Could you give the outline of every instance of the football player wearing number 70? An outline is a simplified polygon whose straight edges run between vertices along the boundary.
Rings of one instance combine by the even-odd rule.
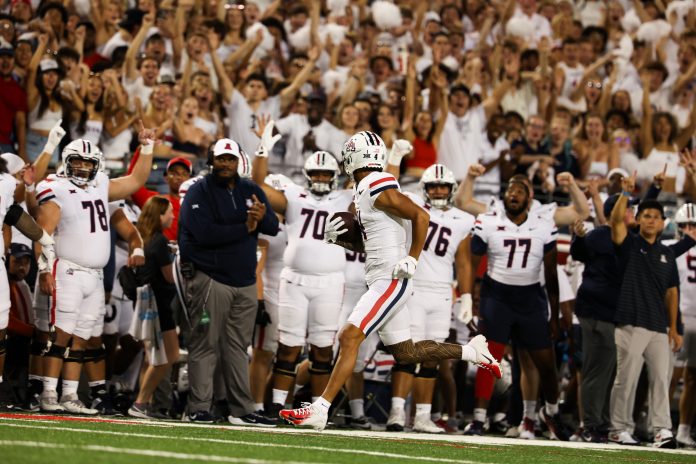
[[[334,339],[338,330],[338,322],[343,296],[345,253],[342,247],[324,242],[324,227],[333,213],[346,210],[352,201],[352,190],[337,190],[339,164],[331,153],[324,151],[315,151],[305,161],[303,170],[307,183],[305,187],[292,184],[287,186],[284,191],[275,190],[264,182],[267,174],[267,155],[276,139],[271,136],[274,123],[270,120],[263,129],[260,146],[257,150],[252,172],[253,178],[262,188],[275,212],[285,217],[288,243],[283,256],[284,266],[280,275],[278,303],[278,347],[273,372],[272,410],[268,412],[269,417],[277,417],[277,413],[283,407],[293,383],[300,354],[305,344],[309,344],[310,377],[312,395],[316,397],[324,390],[332,369]]]
[[[130,175],[111,180],[99,170],[104,158],[98,147],[83,139],[72,140],[61,153],[66,174],[42,181],[35,190],[38,202],[37,221],[55,240],[56,260],[39,268],[39,290],[49,296],[50,306],[37,311],[38,325],[49,327],[51,339],[45,352],[44,375],[44,388],[40,402],[41,410],[49,412],[66,412],[80,414],[96,414],[98,410],[88,408],[78,399],[77,390],[82,364],[88,361],[92,350],[87,350],[87,342],[91,337],[100,336],[101,324],[96,323],[104,303],[103,270],[110,256],[110,239],[108,202],[125,198],[143,186],[150,172],[155,141],[154,132],[143,128],[140,133],[141,156]],[[59,403],[56,390],[61,371],[63,375],[62,395]],[[131,255],[144,256],[143,249],[134,249]]]
[[[466,346],[424,340],[414,343],[411,337],[410,316],[406,303],[413,290],[412,280],[427,237],[429,214],[401,193],[397,180],[390,174],[382,172],[387,162],[386,146],[377,134],[365,131],[353,135],[345,144],[343,150],[344,170],[355,182],[353,204],[357,213],[359,226],[344,223],[343,215],[338,215],[327,222],[323,240],[357,251],[366,251],[366,281],[369,289],[359,300],[339,334],[339,354],[326,389],[312,404],[296,409],[280,411],[280,417],[295,425],[312,427],[320,431],[326,426],[330,405],[353,371],[360,345],[369,334],[376,332],[397,362],[406,364],[449,359],[461,359],[473,362],[492,371],[499,378],[500,368],[487,349],[485,337],[477,336]],[[411,220],[412,241],[408,248],[404,220]]]

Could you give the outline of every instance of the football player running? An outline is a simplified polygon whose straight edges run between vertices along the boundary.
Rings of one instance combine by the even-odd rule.
[[[364,131],[352,136],[344,145],[343,160],[346,173],[355,180],[353,203],[360,229],[349,242],[339,239],[347,230],[342,217],[335,217],[325,225],[324,239],[328,242],[366,253],[366,279],[369,289],[360,299],[339,334],[339,354],[325,391],[312,404],[300,408],[280,411],[280,417],[295,425],[308,426],[318,430],[325,428],[331,403],[352,373],[360,345],[370,333],[377,332],[391,354],[401,363],[435,362],[444,359],[462,359],[489,368],[496,376],[500,377],[500,366],[489,353],[483,336],[476,337],[466,346],[424,340],[414,343],[411,337],[409,312],[405,304],[412,292],[414,275],[426,240],[429,221],[429,214],[402,194],[397,180],[390,174],[383,172],[387,160],[386,145],[376,133]],[[411,221],[412,242],[407,253],[405,220]]]
[[[274,367],[272,402],[274,406],[273,416],[281,409],[293,384],[300,355],[305,344],[309,343],[310,377],[312,395],[316,397],[324,390],[332,369],[333,345],[338,327],[338,320],[343,296],[345,253],[340,247],[324,241],[324,227],[333,213],[346,210],[351,202],[352,192],[348,190],[337,190],[339,167],[333,154],[323,151],[314,152],[306,159],[303,170],[307,181],[306,188],[290,184],[281,192],[264,183],[267,174],[268,148],[275,142],[272,136],[273,121],[269,121],[263,131],[261,145],[257,151],[252,173],[255,181],[262,186],[275,212],[284,216],[287,228],[288,245],[284,253],[284,266],[280,275],[278,315],[278,348]]]
[[[77,397],[77,388],[88,339],[102,334],[93,332],[102,326],[96,323],[104,304],[103,270],[110,255],[110,239],[108,203],[128,196],[144,185],[151,169],[155,138],[154,131],[144,129],[141,122],[141,156],[130,175],[111,180],[98,169],[103,162],[102,153],[89,141],[78,139],[69,143],[62,152],[65,174],[52,180],[46,179],[36,188],[39,205],[36,221],[56,240],[56,260],[39,268],[39,290],[51,297],[51,306],[41,317],[50,328],[52,339],[47,349],[44,367],[44,390],[41,397],[41,409],[48,412],[64,411],[81,414],[96,414],[97,410],[86,407]],[[61,370],[63,375],[62,396],[58,402],[57,385]]]

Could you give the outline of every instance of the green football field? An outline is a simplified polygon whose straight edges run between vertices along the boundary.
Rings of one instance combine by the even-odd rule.
[[[0,463],[63,463],[67,464],[98,463],[220,462],[225,463],[250,463],[274,462],[289,464],[301,462],[320,463],[511,463],[585,463],[594,462],[619,463],[696,463],[696,451],[656,450],[649,448],[621,448],[617,446],[550,442],[542,439],[532,442],[492,437],[476,438],[457,435],[436,436],[406,433],[360,432],[341,430],[328,430],[321,433],[285,428],[263,431],[227,426],[213,426],[128,420],[112,420],[5,413],[0,415]]]

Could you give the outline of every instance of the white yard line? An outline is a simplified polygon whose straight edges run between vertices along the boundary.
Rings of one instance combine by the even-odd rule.
[[[239,458],[215,455],[179,453],[174,452],[140,449],[115,447],[95,445],[69,445],[56,443],[32,441],[8,440],[0,440],[0,445],[9,446],[21,446],[34,448],[65,449],[72,449],[88,451],[95,451],[118,454],[123,454],[174,459],[204,461],[235,463],[246,464],[264,464],[268,463],[289,464],[305,464],[297,461],[275,461],[246,458]]]
[[[460,460],[455,460],[422,456],[415,456],[406,454],[371,451],[363,450],[323,447],[308,445],[294,445],[271,443],[264,443],[248,441],[210,438],[170,436],[164,435],[129,432],[125,432],[98,430],[67,427],[24,424],[12,423],[4,423],[0,421],[0,427],[12,427],[72,432],[130,437],[141,438],[164,439],[179,441],[185,441],[202,442],[222,444],[277,448],[308,450],[335,453],[354,454],[405,460],[406,459],[429,462],[474,464],[474,461]],[[253,431],[259,431],[257,427]]]

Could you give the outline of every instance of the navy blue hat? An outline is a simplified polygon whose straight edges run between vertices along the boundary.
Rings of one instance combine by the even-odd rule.
[[[26,256],[32,256],[32,251],[28,245],[20,243],[11,243],[10,248],[10,255],[18,258]]]
[[[621,194],[618,193],[611,196],[604,201],[603,208],[604,216],[608,219],[618,199]],[[629,206],[634,206],[640,203],[640,200],[636,198],[629,198],[628,203]]]

